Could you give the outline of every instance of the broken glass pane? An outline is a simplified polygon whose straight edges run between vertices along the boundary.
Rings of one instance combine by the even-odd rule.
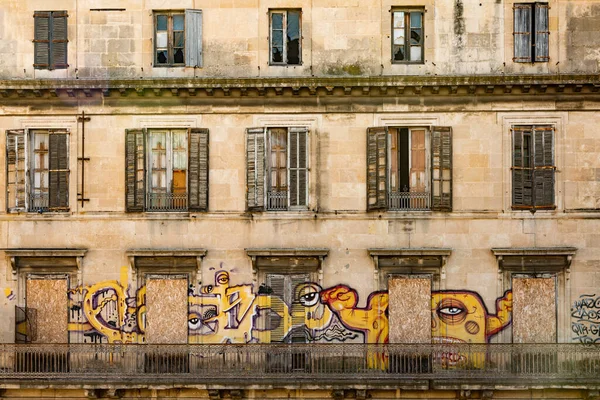
[[[404,52],[404,46],[394,46],[394,60],[397,61],[402,61],[405,59]]]
[[[184,63],[184,56],[183,49],[176,49],[174,53],[174,63]]]
[[[410,44],[412,45],[416,45],[421,43],[422,34],[421,33],[421,29],[411,29],[411,39]]]

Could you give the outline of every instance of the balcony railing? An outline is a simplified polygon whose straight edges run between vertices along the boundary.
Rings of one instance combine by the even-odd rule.
[[[267,210],[275,211],[288,210],[288,191],[276,191],[272,190],[267,192]]]
[[[0,349],[0,381],[9,382],[33,381],[107,384],[111,382],[149,383],[207,383],[232,382],[251,385],[276,382],[293,384],[299,382],[326,383],[345,382],[379,384],[420,381],[438,381],[447,385],[478,383],[494,384],[571,385],[578,383],[600,384],[600,345],[568,344],[535,345],[515,344],[407,344],[373,345],[351,344],[302,344],[282,345],[278,344],[220,345],[155,345],[81,344],[59,345],[1,344]]]
[[[424,211],[430,209],[430,192],[406,192],[394,191],[389,193],[389,209],[397,211],[411,210],[412,211]]]
[[[31,205],[30,210],[34,212],[41,212],[48,211],[49,207],[49,197],[48,193],[40,192],[34,192],[30,194],[30,201]]]
[[[179,193],[175,194],[171,193],[147,193],[147,211],[185,211],[188,209],[187,200],[188,198],[187,193]]]

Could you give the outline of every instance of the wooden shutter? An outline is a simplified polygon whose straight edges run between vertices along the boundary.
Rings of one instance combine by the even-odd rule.
[[[67,59],[68,32],[67,15],[66,11],[57,11],[52,12],[51,27],[51,32],[50,55],[51,59],[49,68],[52,69],[68,68]]]
[[[388,181],[387,177],[388,167],[388,127],[374,127],[367,130],[367,210],[386,209],[388,204]]]
[[[531,132],[530,127],[514,127],[512,130],[513,150],[512,154],[513,158],[512,169],[512,200],[513,208],[528,208],[533,206],[532,179],[533,173],[530,157],[531,151]]]
[[[126,142],[125,163],[126,171],[125,175],[126,187],[126,211],[131,212],[139,212],[144,211],[145,197],[145,158],[146,154],[145,147],[145,130],[137,129],[126,130]]]
[[[45,69],[49,67],[50,63],[49,56],[50,50],[50,28],[51,12],[34,12],[34,68],[39,69]]]
[[[548,12],[549,8],[547,3],[535,3],[535,15],[534,19],[535,23],[535,61],[549,61],[549,33]]]
[[[271,298],[276,297],[282,301],[275,301],[271,300],[271,312],[267,314],[266,327],[270,332],[271,342],[282,341],[288,329],[288,327],[285,322],[288,319],[284,317],[288,311],[284,308],[286,293],[285,275],[270,273],[266,275],[266,285],[272,289]]]
[[[534,126],[533,129],[533,165],[533,192],[535,208],[550,209],[555,208],[554,195],[554,179],[555,175],[554,156],[554,149],[553,145],[554,129],[552,126]]]
[[[307,333],[305,328],[307,324],[306,318],[307,316],[305,312],[298,313],[296,312],[292,312],[292,327],[288,341],[292,343],[306,343],[308,338],[306,333]],[[294,274],[288,276],[290,283],[289,303],[294,309],[294,304],[299,304],[299,300],[297,294],[297,290],[299,285],[306,283],[310,281],[310,273],[304,273],[302,274]]]
[[[51,130],[49,133],[49,199],[48,206],[49,210],[68,209],[69,177],[68,139],[70,137],[66,131],[57,131]]]
[[[246,179],[247,189],[247,207],[249,211],[260,211],[264,209],[265,197],[265,128],[248,128],[246,134],[246,150],[247,174]]]
[[[7,148],[6,159],[7,157],[7,207],[8,211],[24,210],[26,203],[26,181],[25,138],[25,133],[23,129],[17,130],[7,130],[6,144]]]
[[[513,62],[532,62],[532,39],[531,35],[532,29],[532,4],[515,4],[513,8],[514,12],[514,30],[513,34],[514,40],[514,55]]]
[[[291,207],[298,206],[307,206],[308,192],[308,129],[304,127],[302,128],[289,128],[288,149],[289,153],[289,172],[288,176],[289,182],[289,204]]]
[[[208,207],[208,170],[209,138],[209,133],[207,129],[190,129],[188,150],[189,148],[189,169],[188,176],[189,180],[188,207],[189,211],[207,211]]]
[[[431,144],[431,159],[432,165],[431,172],[432,204],[431,209],[437,211],[452,211],[452,132],[451,127],[432,127]]]
[[[187,9],[185,12],[185,42],[186,50],[185,48],[186,66],[191,67],[202,67],[202,11],[200,10]]]

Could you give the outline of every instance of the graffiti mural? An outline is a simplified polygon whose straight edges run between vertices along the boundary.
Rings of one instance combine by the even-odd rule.
[[[299,337],[308,342],[358,342],[384,344],[389,342],[389,322],[388,318],[389,296],[386,291],[373,292],[368,296],[365,307],[359,307],[359,296],[357,290],[345,285],[323,288],[315,282],[304,282],[293,287],[293,299],[289,304],[274,294],[271,289],[263,285],[256,292],[252,284],[231,285],[228,270],[215,271],[213,283],[199,286],[198,292],[192,284],[188,292],[188,343],[262,343],[295,341]],[[111,280],[69,290],[69,328],[71,343],[144,343],[146,318],[146,286],[135,289],[123,275],[119,281]],[[433,343],[488,343],[491,337],[510,325],[512,313],[512,293],[508,292],[496,301],[496,310],[489,313],[480,295],[469,291],[438,291],[431,294],[432,338]],[[580,307],[587,307],[589,301]]]
[[[571,324],[571,328],[574,334],[573,341],[581,343],[600,343],[600,296],[595,294],[583,294],[573,304],[571,308],[571,316],[572,320]]]

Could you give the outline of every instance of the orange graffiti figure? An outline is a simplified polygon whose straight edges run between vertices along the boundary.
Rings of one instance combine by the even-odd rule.
[[[349,329],[362,330],[366,336],[366,343],[376,343],[378,344],[389,343],[387,310],[389,301],[387,292],[373,292],[368,296],[366,308],[357,308],[358,298],[358,293],[354,290],[343,284],[321,291],[321,301],[329,306],[334,312],[338,314],[340,321]]]

